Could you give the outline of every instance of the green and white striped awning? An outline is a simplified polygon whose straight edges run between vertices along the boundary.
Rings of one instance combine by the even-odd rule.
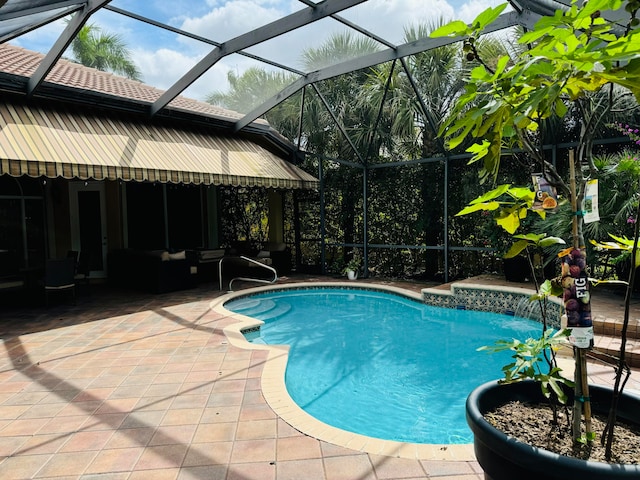
[[[247,139],[211,133],[205,127],[172,125],[150,121],[130,120],[123,115],[90,114],[81,110],[35,106],[17,103],[0,102],[0,173],[15,176],[28,175],[34,177],[61,177],[69,179],[126,180],[214,185],[255,186],[288,189],[314,189],[319,186],[316,178],[257,144]]]

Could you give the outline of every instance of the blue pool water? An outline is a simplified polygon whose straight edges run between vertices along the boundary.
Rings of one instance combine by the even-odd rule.
[[[258,333],[246,335],[251,341],[275,345],[291,345],[285,380],[289,394],[306,412],[325,423],[345,430],[383,439],[415,443],[446,444],[472,443],[472,435],[466,423],[464,405],[467,395],[476,385],[501,377],[501,367],[510,360],[509,354],[491,354],[475,351],[479,346],[494,344],[495,340],[539,336],[541,329],[540,324],[531,320],[500,314],[428,306],[408,298],[381,291],[335,288],[278,290],[242,298],[226,303],[226,309],[265,321]]]

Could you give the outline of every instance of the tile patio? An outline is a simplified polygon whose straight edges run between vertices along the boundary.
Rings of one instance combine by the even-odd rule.
[[[373,454],[332,444],[301,433],[279,417],[266,402],[261,391],[261,376],[267,356],[266,350],[247,350],[233,345],[222,330],[234,320],[210,309],[210,301],[221,294],[215,285],[202,285],[195,289],[164,295],[153,295],[116,291],[100,285],[79,296],[76,306],[60,302],[47,309],[42,304],[29,308],[0,306],[0,336],[3,348],[0,352],[0,479],[93,479],[110,480],[163,479],[254,480],[352,480],[413,479],[480,480],[484,476],[474,460],[438,459],[421,460]],[[416,292],[426,284],[394,284]],[[327,279],[303,277],[281,281],[314,281]],[[603,371],[603,382],[612,375]],[[640,385],[634,371],[634,386]]]

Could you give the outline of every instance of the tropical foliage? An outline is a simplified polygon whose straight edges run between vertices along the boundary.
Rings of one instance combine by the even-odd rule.
[[[83,65],[103,71],[107,71],[123,75],[132,80],[141,80],[141,74],[132,59],[128,48],[126,44],[119,35],[102,32],[101,28],[93,24],[89,24],[82,27],[70,45],[75,60]]]
[[[365,236],[370,246],[367,263],[370,274],[398,277],[416,276],[442,279],[445,269],[452,279],[501,269],[500,257],[510,248],[509,235],[490,222],[479,222],[471,216],[453,216],[472,200],[483,194],[484,187],[478,184],[475,170],[466,165],[464,150],[474,143],[469,135],[457,148],[458,158],[445,159],[450,154],[438,133],[460,96],[465,94],[465,77],[480,66],[480,58],[489,69],[502,68],[505,55],[507,68],[517,63],[518,55],[528,47],[516,40],[523,31],[514,30],[500,37],[476,35],[471,56],[458,42],[399,60],[326,80],[308,87],[279,104],[264,115],[272,126],[307,152],[303,166],[315,176],[322,167],[324,186],[324,226],[319,219],[318,194],[298,192],[287,194],[287,232],[291,232],[294,217],[303,218],[298,227],[309,233],[302,235],[300,257],[321,269],[320,230],[322,226],[326,249],[325,266],[338,273],[355,251],[360,255]],[[213,92],[208,100],[221,106],[243,112],[250,111],[261,101],[277,93],[295,77],[276,72],[253,69],[243,75],[229,74],[230,88],[227,92]],[[377,47],[375,43],[345,34],[336,34],[324,44],[303,54],[299,62],[311,69],[352,58],[356,52],[373,52]],[[568,142],[579,138],[582,111],[570,106],[565,118],[550,117],[540,124],[536,145],[551,141]],[[497,173],[497,182],[526,185],[540,166],[531,162],[529,154],[516,151]],[[407,26],[404,41],[409,42],[423,39],[445,23],[441,21]],[[620,95],[628,104],[624,108],[626,117],[607,117],[609,123],[628,119],[633,99]],[[559,149],[557,167],[561,173],[566,169],[566,156]],[[612,128],[600,128],[598,136],[616,136],[620,133]],[[442,247],[448,243],[450,249],[449,259],[445,258]],[[534,217],[520,219],[528,225],[534,222]]]

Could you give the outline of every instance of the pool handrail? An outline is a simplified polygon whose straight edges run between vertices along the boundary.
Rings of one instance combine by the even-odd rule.
[[[276,282],[278,278],[277,272],[274,268],[270,266],[253,259],[242,255],[238,257],[230,257],[233,258],[239,258],[249,262],[272,272],[274,276],[272,280],[254,278],[248,277],[235,277],[230,280],[229,284],[228,291],[232,292],[232,285],[234,281],[238,280],[254,282],[267,284],[271,284]],[[224,258],[231,258],[229,257],[223,257],[220,261],[218,266],[219,272],[219,280],[220,290],[222,290],[223,286],[222,266]]]

